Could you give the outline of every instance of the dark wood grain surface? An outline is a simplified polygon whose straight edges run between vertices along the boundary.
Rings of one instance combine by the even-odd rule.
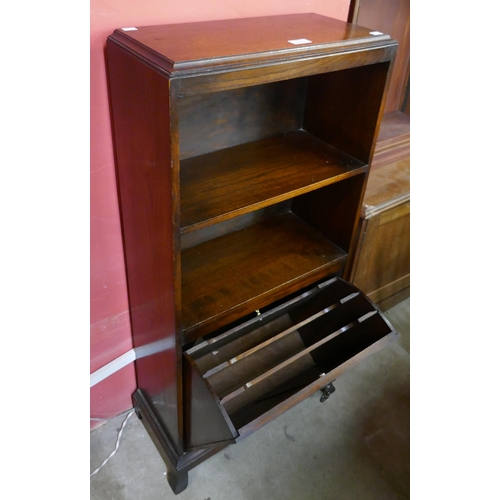
[[[172,221],[174,217],[173,186],[171,169],[168,80],[116,46],[112,41],[107,45],[117,173],[128,287],[128,293],[134,348],[164,345],[156,353],[136,360],[138,385],[156,406],[157,413],[178,453],[182,453],[182,411],[181,386],[182,376],[179,331],[176,320],[176,294],[174,282],[175,242]]]
[[[229,234],[183,251],[182,260],[183,327],[185,340],[189,341],[271,302],[340,269],[347,255],[334,244],[291,213],[264,220],[246,229]]]
[[[369,218],[385,210],[410,200],[410,159],[406,158],[389,164],[390,165],[383,165],[379,168],[370,172],[364,198],[362,214],[364,218]]]
[[[238,440],[245,438],[273,419],[316,392],[326,385],[333,381],[350,368],[354,366],[369,355],[384,347],[390,342],[396,339],[398,335],[394,331],[390,331],[381,338],[357,353],[353,353],[352,357],[334,368],[323,376],[320,376],[321,372],[318,367],[300,374],[297,376],[296,387],[288,394],[283,394],[277,397],[277,401],[263,399],[262,404],[255,404],[256,408],[247,407],[236,414],[232,416],[232,420],[240,435]],[[288,381],[292,382],[291,377]]]
[[[383,98],[388,76],[389,62],[351,68],[347,70],[322,74],[309,79],[308,91],[304,115],[304,129],[344,152],[362,161],[369,163],[373,154],[374,144],[373,137],[378,133],[378,129],[382,116],[382,111],[380,105]],[[337,118],[342,115],[342,119]]]
[[[165,456],[174,493],[188,485],[186,471],[237,437],[242,438],[328,383],[395,335],[383,320],[370,319],[355,329],[352,342],[347,331],[335,333],[338,309],[325,299],[332,309],[299,323],[291,315],[286,317],[274,342],[271,315],[256,339],[244,338],[253,331],[252,317],[256,309],[266,308],[281,316],[284,303],[288,315],[300,297],[312,297],[307,288],[325,278],[348,272],[366,182],[386,94],[384,90],[397,46],[389,36],[314,14],[302,14],[115,30],[108,40],[110,91],[134,346],[144,350],[136,364],[139,389],[157,417],[151,420],[157,447],[171,450]],[[188,357],[196,339],[207,336],[199,355],[208,353],[211,338],[239,357],[232,367],[239,371],[235,381],[218,364],[205,379],[195,357]],[[305,336],[308,326],[320,324],[320,337]],[[323,323],[326,316],[336,319],[331,324]],[[292,44],[296,39],[307,39],[306,43]],[[364,304],[352,312],[365,312]],[[236,331],[243,321],[241,336]],[[220,406],[224,394],[227,406]]]
[[[304,103],[308,78],[294,78],[277,82],[191,96],[178,99],[180,150],[180,158],[183,159],[271,137],[301,128]]]
[[[176,79],[179,83],[179,88],[176,97],[183,98],[190,96],[206,94],[211,92],[235,89],[274,82],[322,74],[391,61],[397,49],[397,44],[389,39],[381,43],[367,41],[365,46],[362,50],[351,52],[344,50],[339,53],[323,53],[314,57],[294,58],[285,57],[281,60],[275,61],[264,66],[254,66],[250,64],[241,68],[237,67],[238,71],[220,71],[212,73],[195,73],[196,78],[192,78],[190,73],[184,78],[180,77]],[[228,70],[234,69],[229,66]]]
[[[366,170],[366,164],[354,159],[303,131],[294,131],[284,135],[238,146],[209,154],[184,160],[181,164],[181,221],[182,231],[186,232],[282,201],[298,195],[341,180]]]
[[[188,357],[184,357],[184,393],[185,415],[185,443],[188,450],[206,446],[215,443],[231,443],[238,434],[220,403],[216,393],[203,380],[192,360]],[[205,425],[199,425],[202,420]]]
[[[394,162],[401,160],[409,160],[410,156],[410,116],[404,112],[398,111],[384,114],[379,131],[374,155],[371,167],[371,171]],[[368,184],[367,190],[370,188]]]
[[[210,352],[200,357],[194,356],[197,366],[202,374],[206,377],[212,373],[216,372],[229,365],[231,359],[244,353],[248,353],[265,345],[267,342],[272,341],[283,331],[292,326],[292,322],[290,318],[286,313],[274,320],[262,326],[257,325],[250,335],[240,335],[221,346],[221,342],[212,343]],[[194,355],[190,354],[191,358]]]
[[[352,14],[350,18],[353,22],[362,26],[369,26],[375,29],[388,34],[397,41],[399,45],[395,60],[393,73],[389,86],[387,95],[386,112],[391,112],[401,110],[410,70],[410,0],[352,0],[351,5]]]
[[[131,31],[116,30],[114,37],[130,42],[137,41],[138,49],[147,48],[164,59],[163,63],[170,70],[227,64],[228,60],[241,61],[251,57],[256,62],[263,60],[269,61],[277,57],[303,56],[318,50],[329,50],[340,49],[361,43],[367,39],[371,42],[374,39],[389,39],[389,36],[375,36],[370,34],[370,29],[360,27],[320,15],[310,13],[214,21],[199,23],[189,23],[141,27]],[[289,40],[308,39],[311,43],[294,45]]]
[[[382,210],[363,222],[363,243],[359,252],[359,256],[353,280],[354,284],[368,294],[371,299],[378,302],[410,286],[410,202],[406,201],[394,206]]]

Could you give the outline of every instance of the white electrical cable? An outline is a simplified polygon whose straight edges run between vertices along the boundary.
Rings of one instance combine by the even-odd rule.
[[[118,418],[130,412],[130,409],[129,409],[122,412],[117,415],[114,415],[110,417],[90,417],[90,420],[93,421],[104,421],[106,422],[116,418]]]
[[[102,464],[90,474],[90,478],[91,477],[99,471],[116,453],[119,447],[120,439],[126,424],[128,420],[134,412],[134,410],[131,410],[125,419],[121,426],[118,434],[116,443],[115,448],[108,457],[104,460]]]

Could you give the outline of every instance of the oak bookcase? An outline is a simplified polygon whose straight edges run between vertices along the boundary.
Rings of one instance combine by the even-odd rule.
[[[188,471],[225,447],[240,440],[314,392],[329,386],[342,372],[398,335],[369,299],[344,278],[348,276],[361,205],[397,44],[390,36],[312,13],[220,21],[117,29],[107,40],[107,60],[118,185],[138,388],[134,395],[134,406],[167,465],[169,483],[176,494],[186,488]]]

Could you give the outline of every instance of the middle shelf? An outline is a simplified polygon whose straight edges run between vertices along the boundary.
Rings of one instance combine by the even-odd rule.
[[[251,226],[210,240],[182,251],[182,313],[184,342],[188,343],[255,310],[281,298],[284,293],[289,294],[341,269],[347,257],[347,253],[317,230],[293,213],[289,212],[263,218]]]
[[[348,178],[367,170],[366,164],[350,156],[303,130],[295,130],[285,134],[181,160],[181,232],[184,234],[228,219],[296,196]]]

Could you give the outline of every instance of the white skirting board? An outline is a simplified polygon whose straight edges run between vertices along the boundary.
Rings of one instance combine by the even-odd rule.
[[[90,387],[92,387],[132,362],[143,357],[158,353],[165,350],[173,348],[174,344],[172,340],[161,340],[150,344],[132,349],[90,374]]]

